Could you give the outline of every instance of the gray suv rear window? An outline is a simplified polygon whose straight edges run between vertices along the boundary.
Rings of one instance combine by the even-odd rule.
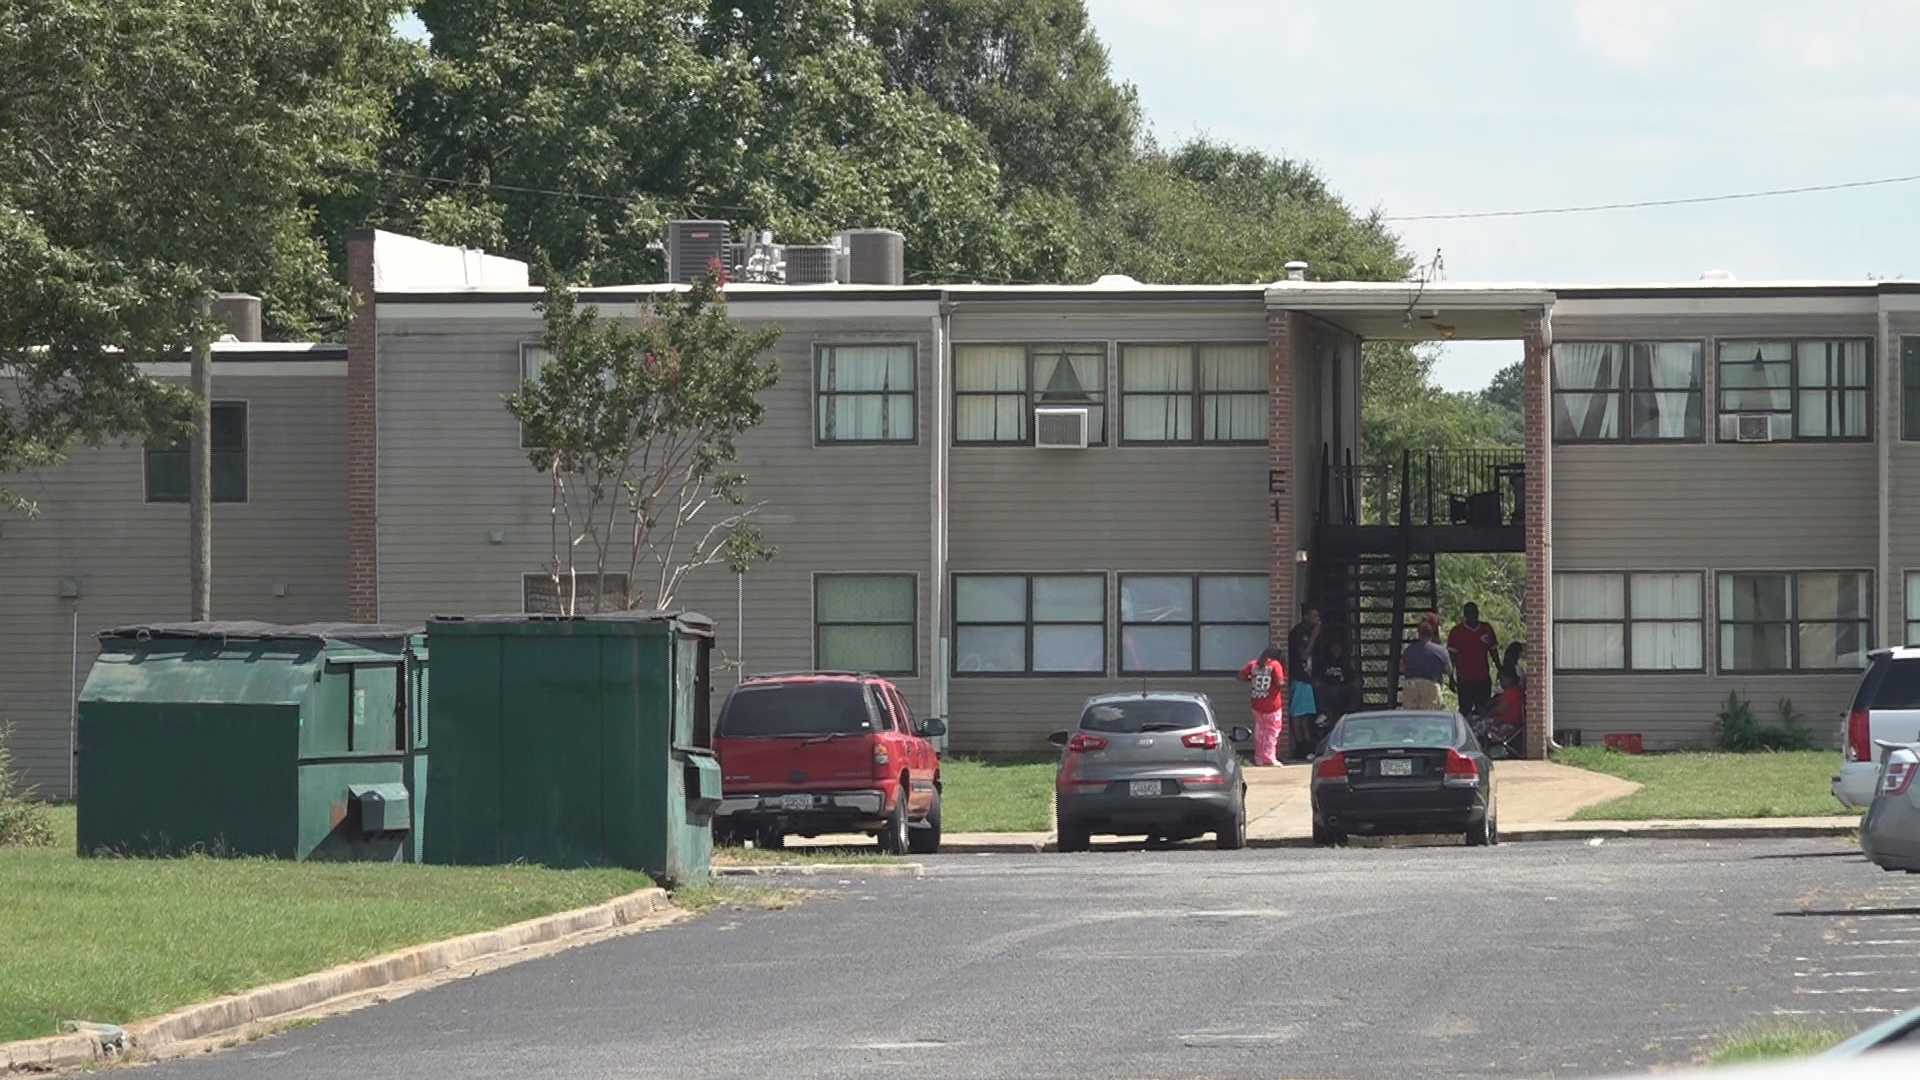
[[[1856,709],[1920,709],[1920,658],[1896,658],[1884,656],[1876,659],[1863,678],[1852,707]]]
[[[724,737],[770,737],[799,735],[856,734],[872,730],[872,720],[865,693],[857,683],[837,682],[789,683],[740,687],[729,697],[720,720],[719,734]]]
[[[1110,733],[1135,733],[1157,731],[1175,731],[1207,726],[1208,718],[1205,709],[1196,701],[1146,698],[1131,700],[1103,702],[1089,706],[1081,716],[1080,730]]]

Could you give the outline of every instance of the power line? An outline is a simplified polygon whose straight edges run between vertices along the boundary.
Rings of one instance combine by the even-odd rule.
[[[1694,197],[1518,210],[1383,216],[1382,220],[1390,222],[1506,218],[1568,214],[1629,209],[1701,204],[1853,189],[1920,181],[1920,174],[1869,180]]]

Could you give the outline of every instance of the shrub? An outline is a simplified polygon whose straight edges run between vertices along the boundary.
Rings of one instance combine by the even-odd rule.
[[[56,842],[48,807],[32,798],[32,790],[19,787],[7,745],[7,739],[11,732],[10,726],[0,725],[0,846],[51,846]]]
[[[1794,710],[1790,698],[1781,697],[1778,707],[1782,722],[1781,727],[1764,727],[1754,719],[1750,706],[1735,692],[1730,692],[1726,704],[1718,715],[1715,725],[1716,742],[1719,749],[1732,752],[1751,752],[1813,749],[1813,740],[1810,732],[1801,725],[1802,717]]]

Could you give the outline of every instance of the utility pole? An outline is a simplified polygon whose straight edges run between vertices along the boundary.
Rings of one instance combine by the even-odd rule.
[[[208,323],[211,318],[211,295],[202,293],[197,305],[198,320],[190,366],[190,388],[194,396],[193,429],[189,440],[190,474],[191,620],[196,621],[211,620],[211,422],[212,375]]]

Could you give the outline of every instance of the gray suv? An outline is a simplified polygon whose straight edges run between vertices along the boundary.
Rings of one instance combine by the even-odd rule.
[[[1232,743],[1253,737],[1249,729],[1237,727],[1225,733],[1216,724],[1210,702],[1204,694],[1169,691],[1146,691],[1089,698],[1074,730],[1054,732],[1049,740],[1064,749],[1056,778],[1057,848],[1061,852],[1086,851],[1092,834],[1146,835],[1153,840],[1172,842],[1215,832],[1219,849],[1244,848],[1246,835],[1245,782]]]

